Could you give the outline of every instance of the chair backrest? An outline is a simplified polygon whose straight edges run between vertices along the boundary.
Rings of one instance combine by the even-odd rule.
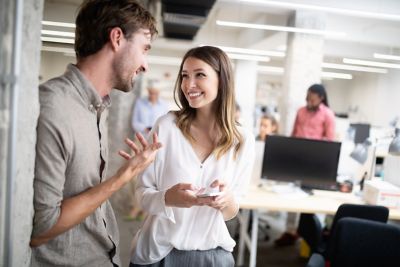
[[[322,227],[320,222],[318,218],[315,214],[301,213],[297,232],[307,243],[309,245],[311,252],[312,253],[316,251],[321,241],[321,237]]]
[[[331,229],[331,233],[333,232],[338,221],[342,218],[347,217],[351,217],[370,220],[381,222],[387,222],[389,213],[388,207],[373,205],[351,204],[342,204],[338,209],[334,217]]]
[[[400,262],[400,227],[384,223],[355,218],[343,218],[337,222],[337,228],[332,237],[333,246],[332,250],[331,267],[387,267],[398,266]]]
[[[387,207],[381,206],[372,205],[352,204],[342,204],[338,209],[334,217],[330,232],[330,236],[334,235],[338,221],[342,219],[342,218],[346,218],[350,217],[369,220],[374,221],[386,223],[389,215],[389,211]],[[332,249],[331,240],[327,240],[326,250],[324,253],[326,260],[330,260],[332,256]]]

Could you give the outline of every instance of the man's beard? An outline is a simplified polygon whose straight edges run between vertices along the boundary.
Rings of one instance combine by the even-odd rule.
[[[114,87],[116,88],[114,89],[124,92],[129,92],[133,90],[135,86],[135,78],[129,79],[124,79],[121,77],[117,77],[117,79]]]
[[[306,107],[308,111],[315,112],[318,110],[319,106],[308,106]]]

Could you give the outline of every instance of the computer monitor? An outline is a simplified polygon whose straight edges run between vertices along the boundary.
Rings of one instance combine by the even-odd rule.
[[[291,182],[295,182],[300,181],[302,188],[319,189],[326,189],[331,190],[338,187],[336,183],[338,164],[340,153],[341,143],[337,142],[324,141],[290,137],[280,136],[275,135],[273,136],[268,136],[266,140],[262,168],[262,179],[266,179],[278,181]]]

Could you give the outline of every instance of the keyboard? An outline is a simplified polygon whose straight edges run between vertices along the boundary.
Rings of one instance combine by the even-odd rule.
[[[307,191],[308,190],[314,190],[312,189],[320,190],[335,191],[339,191],[339,185],[336,183],[332,184],[322,183],[312,183],[314,184],[301,185],[301,188]]]

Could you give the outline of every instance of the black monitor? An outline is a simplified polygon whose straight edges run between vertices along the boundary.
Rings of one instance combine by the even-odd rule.
[[[336,179],[341,146],[341,142],[335,142],[297,138],[273,135],[266,138],[262,169],[262,178],[271,180],[289,182],[295,182],[300,181],[303,188],[318,189],[325,189],[332,190],[337,188]]]
[[[369,137],[370,133],[370,124],[358,123],[351,123],[350,126],[351,127],[354,129],[354,142],[355,144],[362,143]]]

